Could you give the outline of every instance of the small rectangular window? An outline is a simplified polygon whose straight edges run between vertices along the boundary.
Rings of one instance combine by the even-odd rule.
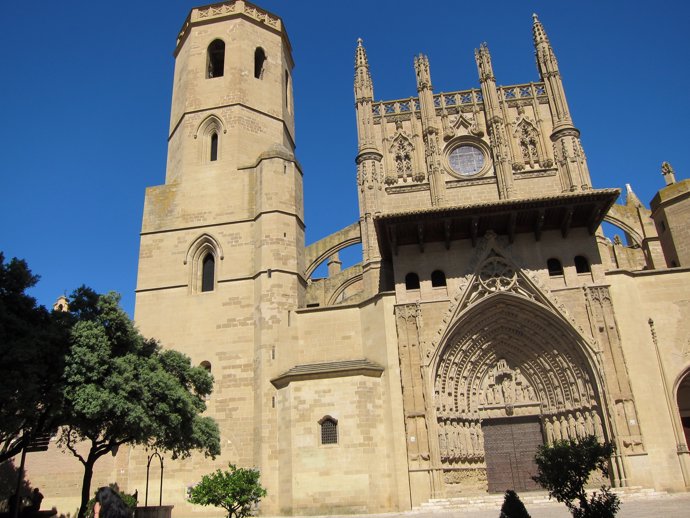
[[[321,421],[321,444],[338,444],[338,438],[337,421],[331,418],[327,418]]]

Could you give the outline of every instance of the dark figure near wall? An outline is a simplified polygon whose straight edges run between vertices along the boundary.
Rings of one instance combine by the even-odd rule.
[[[119,494],[109,487],[102,487],[98,489],[95,497],[96,501],[94,507],[94,518],[130,518],[131,512],[124,503]]]

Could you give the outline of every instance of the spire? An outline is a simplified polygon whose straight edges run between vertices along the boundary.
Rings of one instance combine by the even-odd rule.
[[[626,205],[631,205],[639,207],[642,206],[642,203],[634,192],[630,184],[626,182]]]
[[[431,90],[433,89],[430,76],[430,70],[428,57],[420,53],[419,56],[414,57],[414,63],[416,74],[418,91],[425,89]]]
[[[354,90],[356,101],[365,100],[373,100],[373,87],[366,52],[361,38],[358,38],[355,56],[355,67]]]
[[[475,49],[475,57],[479,74],[480,82],[491,81],[495,82],[495,77],[493,71],[490,53],[486,43],[482,43],[479,49]]]

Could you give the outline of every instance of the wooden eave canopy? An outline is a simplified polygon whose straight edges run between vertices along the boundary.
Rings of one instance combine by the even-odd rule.
[[[620,194],[619,189],[599,189],[580,192],[516,200],[502,200],[494,202],[424,209],[395,213],[381,214],[374,217],[380,250],[384,258],[389,258],[397,253],[398,246],[417,244],[423,253],[425,243],[444,242],[448,250],[452,241],[470,239],[475,247],[477,240],[490,230],[500,235],[507,235],[512,244],[517,233],[533,233],[538,242],[544,231],[559,230],[565,239],[572,228],[585,228],[593,235],[608,211]]]

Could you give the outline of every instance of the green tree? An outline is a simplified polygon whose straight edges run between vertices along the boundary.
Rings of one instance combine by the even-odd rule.
[[[516,492],[512,490],[506,490],[504,501],[501,510],[500,518],[530,518],[530,516]]]
[[[592,472],[599,470],[604,476],[608,476],[608,462],[614,451],[613,445],[609,443],[600,444],[595,436],[589,436],[578,441],[557,441],[551,446],[541,446],[535,458],[538,469],[538,473],[533,479],[549,492],[549,496],[566,505],[574,518],[613,518],[620,507],[619,497],[610,492],[610,488],[602,485],[600,493],[595,492],[588,499],[585,487]]]
[[[89,500],[94,464],[101,457],[116,450],[122,444],[144,445],[172,453],[173,458],[186,457],[195,449],[213,457],[221,452],[218,426],[211,418],[201,416],[206,407],[204,399],[212,390],[212,377],[204,368],[191,366],[191,360],[179,352],[161,349],[155,340],[143,338],[119,304],[120,296],[115,293],[99,295],[89,288],[81,287],[71,295],[70,310],[73,320],[71,331],[71,349],[65,363],[64,393],[66,425],[62,430],[60,441],[84,466],[84,470],[79,518],[84,518]],[[87,443],[88,451],[82,454],[76,447],[81,440]]]
[[[260,472],[255,469],[237,468],[234,464],[229,464],[230,471],[219,469],[215,472],[204,476],[199,484],[192,488],[189,500],[192,503],[202,505],[210,505],[224,508],[228,514],[228,518],[244,518],[250,514],[252,506],[256,504],[266,495],[266,490],[259,484]]]
[[[0,464],[18,454],[33,437],[53,430],[59,425],[62,395],[61,378],[63,373],[64,359],[69,346],[68,327],[62,314],[49,312],[25,292],[37,283],[39,277],[32,273],[25,261],[14,258],[5,264],[4,256],[0,251],[0,402]]]

